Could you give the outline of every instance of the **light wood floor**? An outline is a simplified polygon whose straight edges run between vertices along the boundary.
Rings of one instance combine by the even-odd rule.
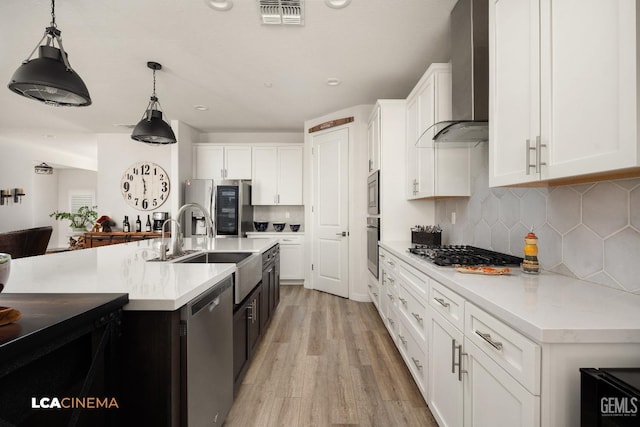
[[[280,304],[264,336],[241,387],[225,424],[226,427],[271,426],[299,427],[306,426],[410,426],[433,427],[437,426],[419,391],[372,303],[356,302],[298,286],[282,286]]]

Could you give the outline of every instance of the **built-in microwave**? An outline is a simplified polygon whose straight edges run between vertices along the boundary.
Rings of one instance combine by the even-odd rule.
[[[368,215],[377,215],[380,213],[379,198],[380,191],[379,188],[379,180],[380,178],[379,173],[379,169],[369,175],[367,185],[367,193]]]

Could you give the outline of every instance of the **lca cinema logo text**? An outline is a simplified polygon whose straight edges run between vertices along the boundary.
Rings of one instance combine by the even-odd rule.
[[[638,398],[634,397],[602,397],[600,404],[600,408],[602,416],[619,417],[634,417],[638,415]]]
[[[82,398],[76,397],[31,397],[31,408],[34,409],[119,409],[118,400],[114,397],[86,397]]]

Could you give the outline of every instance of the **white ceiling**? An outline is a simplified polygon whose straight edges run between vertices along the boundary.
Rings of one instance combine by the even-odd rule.
[[[152,91],[152,72],[145,66],[148,60],[160,62],[164,69],[157,73],[157,93],[167,120],[180,120],[204,132],[229,131],[275,132],[302,131],[304,121],[336,110],[385,98],[405,98],[431,62],[449,61],[449,14],[456,0],[353,0],[346,9],[331,9],[321,0],[305,0],[305,26],[261,26],[256,0],[235,0],[231,11],[221,12],[209,8],[204,0],[57,0],[56,19],[72,66],[88,86],[93,102],[92,106],[79,108],[55,108],[21,97],[6,89],[0,90],[0,133],[24,131],[46,134],[129,132],[114,124],[135,124],[141,117]],[[35,46],[50,21],[50,2],[46,0],[1,0],[0,5],[1,51],[0,74],[6,86],[15,70]],[[327,78],[338,78],[343,82],[334,88],[326,84]],[[193,107],[198,104],[209,106],[209,111],[197,111]]]

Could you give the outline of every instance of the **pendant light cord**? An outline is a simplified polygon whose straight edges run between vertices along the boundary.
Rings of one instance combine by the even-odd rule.
[[[52,19],[50,24],[52,28],[57,28],[57,25],[55,19],[55,0],[51,0],[51,15]]]

